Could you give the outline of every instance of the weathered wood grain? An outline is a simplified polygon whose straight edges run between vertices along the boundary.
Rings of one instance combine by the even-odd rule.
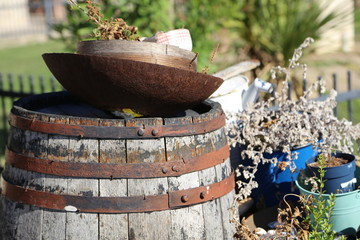
[[[87,213],[67,212],[66,231],[66,239],[88,239],[86,240],[98,239],[98,214]],[[69,161],[76,162],[89,162],[98,163],[98,141],[95,139],[86,139],[71,137],[69,137]],[[98,179],[94,179],[68,178],[68,193],[70,194],[84,196],[98,196]],[[89,124],[89,122],[81,121],[84,119],[78,118],[80,119],[71,118],[68,124]],[[97,124],[95,121],[93,124]]]
[[[99,239],[102,240],[128,240],[128,214],[124,214],[99,214]],[[104,139],[99,141],[99,163],[126,163],[126,140],[114,139]],[[111,175],[106,179],[99,179],[99,193],[101,197],[110,196],[119,196],[123,197],[127,196],[127,179],[111,179]],[[102,126],[123,126],[125,125],[124,121],[120,120],[100,120],[99,125]]]
[[[221,206],[220,199],[214,199],[214,200],[206,202],[202,204],[204,218],[205,232],[206,239],[224,239],[224,231],[222,221],[222,210]],[[201,185],[207,185],[213,183],[215,172],[214,168],[210,168],[199,172],[200,177]]]
[[[203,212],[204,216],[205,232],[206,239],[225,239],[224,232],[224,226],[222,223],[222,208],[220,199],[216,199],[202,204]],[[221,127],[220,129],[210,132],[195,136],[195,141],[197,142],[196,153],[198,155],[200,155],[215,151],[223,147],[226,143],[226,137],[225,133]],[[200,171],[199,172],[200,185],[202,186],[212,184],[224,180],[216,178],[216,166]],[[211,111],[201,116],[196,116],[193,118],[193,122],[198,123],[217,117],[218,112]]]
[[[170,211],[171,217],[171,236],[175,239],[205,239],[205,228],[202,207],[199,203],[199,205],[190,206],[185,208],[176,209]],[[188,159],[196,156],[196,142],[194,136],[184,136],[186,137],[167,138],[165,139],[167,150],[168,161],[184,159]],[[177,177],[168,177],[169,187],[169,191],[183,190],[185,189],[197,187],[200,185],[198,172],[194,172],[186,174]],[[192,123],[192,117],[186,117],[184,118],[173,118],[165,119],[165,124],[187,124]]]
[[[65,212],[47,209],[43,211],[43,218],[42,239],[51,239],[66,240],[66,219],[67,213]],[[52,135],[48,135],[47,159],[57,161],[69,161],[69,138],[66,136]],[[44,180],[45,191],[57,194],[68,194],[68,184],[67,177],[55,176],[47,175]],[[57,117],[49,117],[49,122],[56,123],[68,123],[68,118],[59,116]]]
[[[20,203],[15,203],[10,200],[6,199],[4,203],[5,207],[4,216],[5,222],[3,231],[4,235],[4,239],[23,239],[25,240],[40,239],[41,235],[42,227],[42,209],[38,208],[38,207]],[[18,185],[27,187],[33,189],[41,189],[43,185],[43,177],[41,177],[41,174],[35,173],[30,172],[8,166],[4,172],[4,177],[13,183]]]
[[[129,213],[129,239],[170,239],[169,230],[170,215],[168,211],[159,211],[161,212],[141,213]],[[159,139],[127,140],[127,163],[152,162],[166,162],[164,137]],[[167,179],[165,178],[134,179],[128,179],[128,196],[151,195],[165,194],[168,187]],[[137,127],[162,125],[162,118],[152,118],[150,119],[135,119],[126,122],[126,126],[137,126]]]
[[[233,190],[233,191],[222,197],[219,200],[221,204],[222,214],[222,221],[224,233],[224,239],[233,239],[233,235],[235,234],[235,225],[232,223],[230,223],[231,216],[230,211],[230,209],[232,205],[235,198],[235,190]],[[226,178],[231,175],[231,168],[230,159],[228,159],[223,163],[216,166],[215,165],[216,173],[216,178],[219,180]]]
[[[229,215],[227,210],[232,204],[233,192],[225,196],[203,203],[162,211],[117,214],[89,213],[69,212],[45,209],[13,202],[6,199],[2,200],[3,208],[3,215],[8,218],[3,223],[2,232],[7,239],[122,239],[232,239],[233,227],[229,222]],[[161,137],[150,139],[141,139],[141,132],[138,139],[86,138],[82,136],[72,137],[22,130],[12,127],[8,143],[9,149],[19,154],[56,161],[111,164],[122,163],[132,164],[145,162],[149,163],[183,161],[221,149],[226,143],[224,128],[196,135],[173,137]],[[87,178],[77,178],[62,176],[54,176],[24,171],[10,166],[5,167],[4,177],[14,184],[52,193],[99,197],[116,196],[120,197],[127,196],[163,195],[173,191],[190,189],[215,183],[223,180],[231,174],[230,161],[225,159],[222,164],[199,171],[195,171],[176,177],[166,177],[130,179],[121,178],[116,180],[110,175],[103,179]],[[216,117],[219,111],[211,111],[186,117],[172,118],[143,118],[124,121],[119,119],[101,119],[96,116],[105,117],[109,114],[98,113],[92,109],[89,113],[79,105],[73,108],[67,102],[46,108],[46,103],[41,103],[45,111],[55,112],[62,115],[26,113],[26,117],[34,118],[53,123],[70,124],[74,125],[134,127],[141,129],[164,124],[190,124],[208,120]],[[67,116],[70,112],[84,117]],[[163,171],[177,171],[175,166]],[[208,111],[206,106],[202,111]]]
[[[9,200],[5,200],[6,208],[4,218],[9,218],[15,220],[10,224],[6,224],[5,229],[5,238],[12,239],[40,239],[42,230],[42,220],[43,210],[37,207],[19,203],[15,203]],[[18,150],[18,153],[27,155],[31,157],[47,157],[47,135],[42,133],[26,130],[14,129],[14,133],[12,136],[12,142],[9,143],[9,148],[13,147]],[[11,183],[31,189],[35,189],[39,191],[44,191],[44,174],[26,171],[8,166],[4,173],[4,177]],[[33,116],[40,120],[41,120],[42,116]]]
[[[79,43],[78,48],[78,53],[95,55],[110,56],[121,59],[126,59],[157,64],[191,70],[196,70],[196,55],[194,52],[179,48],[175,46],[164,44],[158,44],[151,42],[142,41],[140,45],[139,42],[133,41],[84,41]]]

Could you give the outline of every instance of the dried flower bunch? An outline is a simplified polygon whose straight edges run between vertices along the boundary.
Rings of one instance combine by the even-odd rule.
[[[140,41],[140,37],[136,35],[138,28],[133,26],[128,26],[126,22],[121,18],[115,18],[105,19],[98,6],[91,0],[86,0],[86,10],[82,8],[76,3],[72,0],[69,0],[73,6],[75,6],[88,15],[89,20],[93,22],[98,28],[94,30],[94,34],[97,39],[104,40],[122,39],[125,40],[133,40]]]
[[[306,65],[298,62],[302,54],[302,50],[312,43],[313,39],[307,38],[304,42],[295,52],[287,69],[279,67],[272,69],[272,77],[276,78],[278,73],[285,74],[285,79],[280,93],[276,93],[273,98],[250,105],[242,113],[226,113],[229,118],[238,120],[228,123],[229,143],[234,147],[238,144],[245,148],[241,153],[242,159],[248,158],[252,160],[252,166],[246,166],[241,163],[236,171],[237,175],[247,180],[246,182],[239,180],[237,184],[239,191],[237,198],[241,200],[249,196],[252,190],[258,186],[254,178],[257,170],[260,163],[264,164],[270,162],[277,165],[277,158],[268,159],[265,154],[271,154],[276,151],[287,153],[288,161],[278,166],[281,168],[289,167],[291,171],[295,171],[295,166],[294,162],[297,158],[297,152],[291,152],[292,149],[310,144],[323,153],[329,154],[334,151],[339,151],[347,153],[353,153],[353,141],[360,136],[359,126],[353,126],[352,123],[344,119],[340,120],[333,114],[333,110],[336,106],[336,90],[331,90],[327,98],[323,101],[317,101],[311,98],[313,93],[320,89],[323,94],[325,91],[324,80],[320,79],[311,85],[304,95],[297,100],[293,100],[288,97],[288,82],[290,79],[290,71],[296,68],[302,67],[306,78]],[[277,106],[272,106],[275,99]]]

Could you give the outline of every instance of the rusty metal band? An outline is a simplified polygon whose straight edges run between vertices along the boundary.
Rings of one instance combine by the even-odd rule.
[[[191,172],[198,171],[209,168],[224,162],[225,160],[229,158],[229,150],[227,144],[215,151],[198,156],[193,158],[180,161],[159,162],[149,163],[119,163],[115,164],[109,163],[95,163],[73,162],[55,161],[46,159],[31,157],[19,154],[7,149],[6,148],[5,156],[6,162],[13,167],[29,171],[59,176],[71,177],[94,178],[105,178],[109,179],[118,178],[149,178],[175,176],[179,176]]]
[[[3,194],[12,201],[44,208],[63,211],[71,211],[91,213],[123,213],[146,212],[166,210],[200,203],[212,200],[223,196],[230,192],[234,189],[235,183],[234,175],[232,172],[231,176],[219,182],[210,185],[179,191],[171,191],[167,194],[157,195],[125,197],[93,197],[57,194],[39,191],[11,184],[3,178]]]
[[[9,122],[11,126],[25,130],[29,130],[43,133],[70,136],[105,139],[132,139],[155,138],[164,137],[185,136],[201,134],[219,129],[225,125],[225,113],[218,114],[218,116],[212,119],[202,122],[189,124],[175,125],[162,125],[138,127],[128,127],[106,126],[97,126],[79,125],[47,122],[36,119],[31,119],[10,113]]]

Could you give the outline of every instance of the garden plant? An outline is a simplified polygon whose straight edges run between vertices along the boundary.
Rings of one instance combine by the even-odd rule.
[[[316,40],[320,39],[321,34],[326,31],[335,27],[341,21],[349,14],[336,12],[336,9],[342,9],[340,2],[337,7],[333,7],[328,4],[322,4],[318,1],[314,1],[292,0],[294,1],[280,0],[275,1],[269,0],[245,0],[240,11],[245,14],[235,20],[226,22],[226,27],[232,29],[239,37],[241,43],[242,52],[247,56],[261,60],[262,66],[256,70],[256,75],[264,79],[268,79],[269,70],[276,66],[287,66],[293,54],[293,50],[299,46],[305,36],[310,36]],[[301,79],[291,75],[291,81],[293,82],[295,93],[299,96],[303,95],[301,83]],[[272,79],[269,76],[269,80],[277,84],[281,90],[281,79]]]
[[[298,68],[302,68],[305,79],[307,66],[299,61],[303,53],[303,49],[307,47],[313,42],[313,38],[307,38],[295,52],[290,61],[288,68],[278,67],[273,68],[271,72],[273,78],[284,77],[281,91],[271,98],[248,106],[242,113],[228,113],[229,118],[237,120],[229,123],[228,132],[230,144],[234,147],[241,145],[244,149],[241,153],[241,159],[247,158],[252,160],[252,165],[245,165],[241,161],[236,172],[240,178],[237,182],[238,194],[235,204],[251,195],[252,190],[258,187],[255,177],[256,172],[261,164],[270,163],[283,169],[288,168],[293,172],[297,171],[295,164],[297,160],[297,151],[291,151],[295,147],[311,144],[315,150],[325,158],[321,164],[326,164],[327,158],[335,151],[346,153],[353,153],[354,141],[360,137],[359,127],[344,119],[340,120],[334,116],[333,110],[336,105],[336,91],[332,90],[328,93],[328,97],[323,101],[317,101],[312,94],[319,89],[321,93],[325,93],[324,79],[320,79],[312,84],[310,88],[298,99],[290,99],[288,93],[288,83],[290,79],[290,72]],[[330,214],[331,204],[325,207],[324,199],[319,199],[314,201],[310,209],[304,209],[304,212],[310,212],[323,220]],[[265,154],[271,154],[276,151],[287,153],[287,162],[278,162],[276,158],[268,158]],[[241,221],[237,219],[240,234],[246,232]],[[320,178],[312,181],[316,183],[320,181],[320,193],[322,193],[323,179],[320,174]],[[308,231],[318,232],[318,227],[312,226]],[[322,226],[326,226],[326,222],[316,222]],[[294,235],[291,229],[288,236]],[[322,213],[327,215],[319,217]],[[330,202],[335,201],[331,197]],[[298,208],[297,212],[301,212]],[[330,234],[334,234],[329,230]]]

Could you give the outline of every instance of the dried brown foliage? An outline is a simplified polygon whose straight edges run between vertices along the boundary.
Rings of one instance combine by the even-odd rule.
[[[284,235],[281,233],[286,233],[287,236],[291,236],[295,239],[303,240],[307,240],[308,238],[310,227],[309,223],[306,221],[304,221],[307,211],[305,205],[312,205],[312,196],[300,196],[293,194],[289,194],[284,197],[283,202],[284,206],[278,209],[277,223],[276,231],[278,235]],[[290,203],[286,201],[286,196],[290,195],[294,195],[299,197],[299,201],[298,204]]]
[[[115,18],[105,19],[98,6],[91,0],[86,0],[86,10],[82,8],[76,3],[72,0],[69,0],[71,3],[82,11],[88,16],[89,20],[96,24],[97,28],[94,32],[95,37],[101,40],[112,40],[116,39],[129,40],[134,40],[138,41],[141,39],[137,35],[137,27],[132,26],[128,26],[126,22],[121,18]]]
[[[242,219],[241,224],[237,224],[236,227],[236,233],[234,236],[235,239],[248,240],[259,240],[260,238],[250,230],[246,223],[245,219]]]

